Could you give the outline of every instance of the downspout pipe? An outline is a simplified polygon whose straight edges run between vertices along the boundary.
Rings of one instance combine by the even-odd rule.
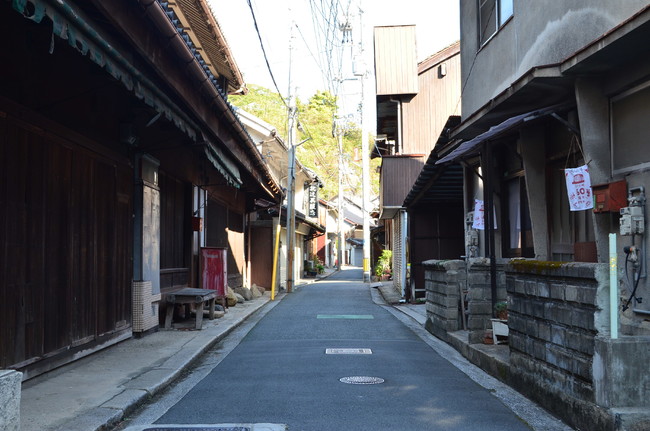
[[[400,282],[402,286],[402,298],[405,298],[408,286],[407,285],[407,260],[406,256],[407,252],[406,247],[408,243],[406,239],[407,239],[408,229],[408,214],[406,210],[402,210],[401,213],[402,217],[401,230],[401,236],[400,241],[402,241],[401,254],[400,258],[401,264]]]
[[[275,183],[268,167],[257,150],[250,136],[226,101],[226,96],[220,93],[212,83],[202,67],[172,23],[160,4],[155,0],[138,0],[139,4],[145,9],[145,15],[150,18],[159,30],[169,41],[171,46],[179,57],[186,65],[186,69],[195,80],[200,83],[200,88],[217,108],[241,140],[246,143],[245,149],[249,156],[253,159],[255,166],[264,173],[268,181],[267,185],[279,191],[280,196],[282,196],[281,188]],[[263,185],[264,190],[271,196],[276,196]]]

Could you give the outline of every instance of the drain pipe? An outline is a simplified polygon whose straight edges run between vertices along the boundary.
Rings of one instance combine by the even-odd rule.
[[[406,287],[407,272],[406,251],[406,247],[408,242],[406,241],[408,229],[408,214],[405,210],[401,210],[400,213],[401,219],[401,236],[400,240],[402,244],[400,255],[401,268],[400,271],[400,282],[402,287],[401,291],[402,298],[406,298],[406,293],[407,285]]]

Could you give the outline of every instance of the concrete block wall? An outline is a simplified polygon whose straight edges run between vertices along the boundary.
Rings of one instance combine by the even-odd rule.
[[[468,287],[467,300],[467,328],[469,331],[469,344],[482,343],[487,329],[491,329],[491,320],[493,313],[491,287],[490,260],[485,258],[479,258],[470,260],[467,270],[467,283]],[[507,297],[505,276],[504,269],[504,262],[497,262],[497,302],[506,301]]]
[[[22,373],[12,370],[0,370],[0,430],[7,431],[20,431],[20,403],[21,389]]]
[[[460,291],[466,289],[467,276],[465,262],[460,260],[443,261],[439,260],[431,260],[423,262],[425,273],[427,328],[430,332],[442,340],[449,341],[448,333],[462,329],[462,323],[459,310]]]
[[[579,429],[612,429],[608,417],[595,403],[592,366],[596,338],[602,317],[599,294],[607,277],[607,266],[603,264],[550,262],[523,260],[514,260],[505,267],[507,291],[510,299],[509,308],[510,383],[517,389],[540,403]]]

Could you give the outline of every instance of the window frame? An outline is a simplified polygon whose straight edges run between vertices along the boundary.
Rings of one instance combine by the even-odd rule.
[[[514,0],[477,0],[477,34],[479,49],[486,45],[514,16]],[[483,23],[481,18],[482,16],[482,8],[486,6],[487,3],[493,3],[494,13],[489,14],[493,17],[494,31],[490,33],[490,35],[484,38]],[[506,2],[509,3],[511,13],[506,17],[501,18],[502,4]]]
[[[610,98],[609,105],[609,116],[610,148],[610,160],[611,172],[613,176],[624,175],[634,172],[650,168],[650,162],[647,161],[633,165],[618,167],[616,163],[616,156],[617,146],[615,125],[616,127],[616,111],[615,106],[618,102],[622,102],[629,97],[641,92],[649,89],[650,85],[650,80],[643,83],[618,94]]]

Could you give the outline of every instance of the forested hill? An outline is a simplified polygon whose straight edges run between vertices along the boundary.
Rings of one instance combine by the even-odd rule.
[[[302,165],[316,172],[323,184],[319,196],[327,200],[338,194],[338,145],[333,133],[333,121],[336,111],[336,98],[328,92],[319,91],[305,103],[297,101],[299,127],[297,132],[298,142],[311,138],[310,140],[298,147],[297,156]],[[249,93],[243,96],[230,96],[229,101],[234,105],[258,117],[273,126],[284,141],[288,143],[287,122],[287,109],[281,97],[276,93],[263,87],[249,85]],[[343,139],[344,167],[344,195],[351,197],[362,197],[361,156],[361,130],[355,123],[346,123]],[[371,162],[371,186],[374,197],[378,190],[377,160]]]

